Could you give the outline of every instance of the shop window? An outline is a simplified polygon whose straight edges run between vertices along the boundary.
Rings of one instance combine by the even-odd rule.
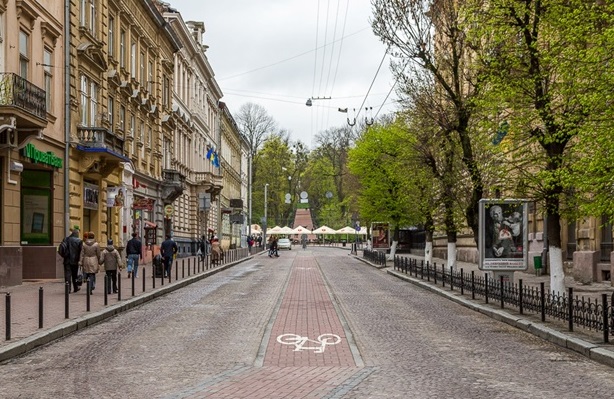
[[[28,170],[22,171],[21,210],[21,241],[22,245],[50,245],[52,241],[51,233],[52,229],[52,216],[51,212],[52,196],[52,173],[48,171]]]

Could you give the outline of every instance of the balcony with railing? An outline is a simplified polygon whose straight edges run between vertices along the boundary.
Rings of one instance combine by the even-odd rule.
[[[209,172],[195,172],[194,176],[196,184],[202,188],[206,192],[211,193],[213,198],[220,194],[223,187],[222,176]]]
[[[23,127],[45,127],[47,123],[46,120],[46,92],[20,76],[13,73],[4,72],[0,74],[0,115],[10,115],[16,117],[18,126]]]
[[[124,139],[114,134],[104,127],[77,127],[77,136],[79,144],[84,147],[93,149],[95,148],[107,150],[119,155],[124,155]]]
[[[169,169],[164,169],[162,172],[162,198],[165,203],[170,203],[183,194],[183,193],[186,188],[186,178],[179,172],[175,170]]]

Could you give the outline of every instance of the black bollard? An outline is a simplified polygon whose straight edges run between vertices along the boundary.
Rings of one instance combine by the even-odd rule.
[[[39,328],[43,328],[43,286],[39,287],[39,297],[38,295],[39,303]]]
[[[146,268],[144,267],[142,267],[142,292],[145,292],[146,290],[146,283],[145,274]]]
[[[5,299],[5,316],[6,326],[5,330],[6,334],[5,333],[7,341],[11,339],[11,297],[9,292],[7,292]]]
[[[121,301],[121,294],[122,290],[121,288],[122,282],[121,284],[122,279],[121,277],[121,273],[122,272],[118,273],[118,282],[117,280],[118,288],[118,301]]]
[[[86,311],[89,312],[90,310],[90,300],[91,290],[89,281],[89,277],[85,280],[86,286]]]
[[[135,272],[131,273],[131,293],[134,298],[135,295],[135,280],[134,273]]]
[[[504,307],[504,277],[502,274],[500,277],[500,306],[502,310]]]
[[[522,289],[523,291],[522,284],[522,279],[519,279],[518,282],[518,306],[520,309],[520,313],[521,315],[524,309],[524,304],[523,306],[524,301],[523,294]]]
[[[183,259],[182,261],[182,279],[186,278],[185,277],[185,264]]]
[[[66,282],[65,285],[65,318],[68,319],[69,317],[69,300],[70,282]]]
[[[573,314],[573,287],[568,287],[568,327],[570,332],[573,332],[574,323],[572,322],[574,321]],[[606,303],[606,307],[602,308],[606,311],[607,314],[607,305]],[[604,327],[607,325],[607,321],[604,325]]]
[[[175,262],[175,272],[176,276],[175,277],[175,281],[179,280],[178,269],[178,262]]]
[[[545,296],[545,283],[541,281],[540,286],[540,292],[541,312],[541,322],[545,322],[546,317],[545,316],[545,309],[546,305]]]
[[[108,291],[110,282],[109,281],[109,276],[105,274],[104,279],[104,305],[107,306],[108,304]]]
[[[154,289],[156,288],[156,284],[155,269],[155,265],[154,267],[152,263],[152,288]]]

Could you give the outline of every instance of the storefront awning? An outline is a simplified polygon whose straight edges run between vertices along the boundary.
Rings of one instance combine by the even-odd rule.
[[[131,163],[131,160],[127,157],[123,155],[104,147],[90,147],[77,144],[76,148],[77,150],[89,153],[94,153],[99,155],[103,159],[113,159],[117,161]]]

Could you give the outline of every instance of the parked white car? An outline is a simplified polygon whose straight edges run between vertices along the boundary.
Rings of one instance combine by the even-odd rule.
[[[281,238],[279,239],[278,240],[278,244],[277,242],[278,249],[286,249],[291,250],[291,244],[292,246],[290,239],[286,238]]]

